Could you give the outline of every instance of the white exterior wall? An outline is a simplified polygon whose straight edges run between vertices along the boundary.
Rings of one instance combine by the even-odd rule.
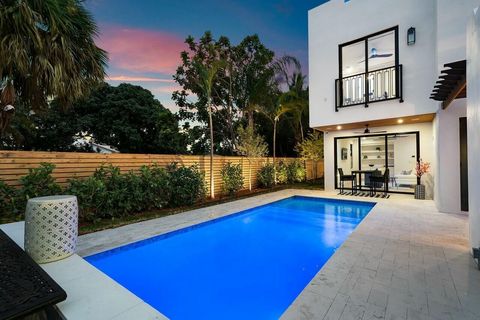
[[[460,147],[459,124],[459,117],[466,117],[466,99],[455,100],[446,110],[440,110],[437,114],[434,122],[435,130],[435,160],[436,164],[435,173],[436,180],[435,187],[435,194],[434,198],[438,209],[442,212],[455,213],[459,213],[461,209],[460,176]]]
[[[442,110],[439,103],[439,110],[436,115],[435,123],[436,155],[436,168],[435,201],[439,211],[453,213],[461,213],[460,174],[460,161],[459,118],[466,116],[466,99],[461,99],[453,102],[446,110]],[[477,0],[437,0],[437,74],[444,69],[444,64],[466,59],[467,36],[466,29],[471,17],[473,8],[477,5]]]
[[[422,178],[422,182],[427,186],[427,196],[432,199],[433,195],[433,174],[435,171],[435,159],[434,146],[433,127],[432,123],[421,123],[417,124],[398,125],[383,127],[375,127],[375,130],[386,130],[390,133],[397,133],[415,131],[420,131],[420,155],[423,160],[431,163],[432,165],[431,175]],[[358,130],[343,130],[325,133],[324,138],[324,168],[325,190],[332,191],[335,187],[335,181],[334,146],[334,137],[352,136],[359,135],[352,132]]]
[[[333,0],[309,11],[309,75],[310,97],[310,126],[314,127],[398,117],[421,114],[434,113],[438,110],[438,104],[429,98],[432,89],[438,75],[435,57],[436,43],[436,11],[435,0],[353,0],[347,3],[342,0]],[[368,109],[361,106],[348,107],[335,112],[335,90],[334,81],[339,77],[338,45],[397,25],[399,26],[399,60],[403,67],[403,92],[405,102],[400,104],[398,100],[370,103]],[[407,47],[406,40],[407,29],[412,26],[416,27],[417,40],[415,45]]]
[[[468,151],[469,173],[469,197],[470,241],[472,247],[480,247],[480,168],[478,164],[480,157],[480,61],[480,10],[477,9],[469,24],[467,35],[467,88],[468,96],[467,109]]]
[[[437,176],[433,194],[439,211],[456,213],[460,213],[459,118],[466,115],[466,100],[456,100],[447,110],[442,110],[439,103],[428,98],[444,64],[465,59],[467,38],[466,28],[474,7],[478,6],[478,0],[352,0],[345,4],[343,0],[332,0],[309,11],[309,75],[310,97],[310,127],[334,126],[341,124],[402,117],[430,113],[437,113],[434,122],[429,124],[433,145],[430,162],[433,166],[432,175]],[[400,104],[398,100],[370,103],[368,109],[361,106],[348,107],[335,112],[335,91],[334,80],[338,78],[338,45],[398,25],[399,27],[399,60],[403,67],[403,97],[405,102]],[[334,173],[333,154],[333,139],[328,138],[341,133],[330,132],[325,139],[325,161],[326,189],[332,189]],[[406,45],[406,31],[411,26],[416,27],[416,43],[412,46]],[[389,132],[399,131],[396,125],[388,128]],[[422,151],[422,159],[426,153]]]
[[[437,0],[437,57],[438,71],[444,69],[443,64],[466,59],[466,54],[467,34],[466,32],[467,26],[471,18],[473,8],[478,7],[478,0]]]

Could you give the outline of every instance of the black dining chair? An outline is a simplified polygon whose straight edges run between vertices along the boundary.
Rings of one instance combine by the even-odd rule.
[[[342,168],[338,168],[338,170],[340,178],[340,194],[344,194],[345,186],[345,182],[347,181],[351,182],[352,188],[352,194],[355,187],[355,180],[356,180],[354,175],[345,175]]]
[[[376,193],[378,189],[383,187],[383,197],[387,197],[387,188],[389,181],[389,169],[387,168],[382,176],[382,174],[372,174],[370,178],[370,181],[373,188],[373,195],[377,195]]]

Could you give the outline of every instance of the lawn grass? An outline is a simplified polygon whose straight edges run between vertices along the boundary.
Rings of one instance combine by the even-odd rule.
[[[233,201],[259,195],[286,189],[293,189],[323,190],[323,179],[315,182],[309,182],[286,185],[281,185],[266,189],[255,189],[251,191],[247,190],[241,191],[233,197],[225,196],[214,199],[208,199],[190,206],[175,208],[170,208],[147,211],[141,212],[123,217],[119,217],[112,219],[104,219],[88,223],[81,223],[79,226],[79,233],[80,235],[108,229],[143,221],[167,216],[187,211],[206,207]]]

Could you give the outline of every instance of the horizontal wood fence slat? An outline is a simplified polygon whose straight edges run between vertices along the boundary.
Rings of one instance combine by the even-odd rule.
[[[38,167],[43,162],[53,163],[56,167],[52,175],[58,183],[64,186],[73,178],[85,178],[91,175],[102,165],[113,165],[119,167],[121,172],[138,171],[142,165],[156,165],[164,167],[173,162],[186,166],[197,165],[202,172],[204,172],[207,189],[209,188],[209,156],[179,155],[149,154],[110,154],[63,152],[11,151],[0,151],[0,179],[11,186],[19,186],[21,177],[27,174],[29,169]],[[252,186],[257,186],[257,173],[264,163],[273,161],[272,157],[256,158],[249,161],[246,157],[230,156],[214,156],[214,186],[216,195],[221,194],[222,186],[220,171],[224,164],[228,162],[242,165],[244,180],[244,188],[248,188],[248,179],[249,167],[251,166]],[[314,167],[318,170],[316,177],[322,177],[324,172],[323,161],[317,161],[316,167],[312,161],[301,161],[304,163],[309,181],[314,178]],[[277,164],[282,161],[288,163],[292,162],[296,158],[276,158]]]

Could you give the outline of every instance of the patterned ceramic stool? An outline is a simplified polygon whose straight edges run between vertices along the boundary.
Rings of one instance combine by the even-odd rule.
[[[54,196],[40,197],[29,199],[26,207],[25,220],[25,251],[38,263],[46,263],[60,260],[69,256],[75,252],[78,232],[78,206],[76,196],[60,195],[62,196]]]

